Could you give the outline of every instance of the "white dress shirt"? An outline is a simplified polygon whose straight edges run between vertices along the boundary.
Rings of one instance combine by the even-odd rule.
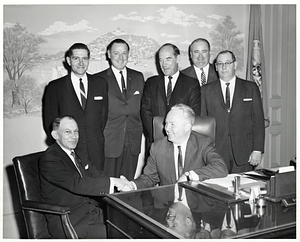
[[[172,85],[172,93],[173,91],[175,86],[179,75],[179,71],[177,71],[172,77],[171,81]],[[165,92],[167,97],[167,92],[169,79],[168,77],[170,76],[164,76],[165,88]]]
[[[80,83],[79,79],[81,78],[85,89],[85,95],[87,100],[88,86],[88,82],[86,73],[85,73],[82,78],[81,76],[80,78],[76,76],[72,71],[71,74],[71,79],[73,86],[74,89],[79,101],[81,104],[82,106],[81,99]]]
[[[197,77],[197,78],[199,82],[200,86],[202,86],[201,80],[201,76],[202,72],[200,68],[194,65],[192,66],[194,67]],[[209,62],[203,69],[206,79],[206,83],[207,85],[208,78],[209,66]]]
[[[230,83],[229,87],[230,93],[230,109],[232,106],[232,104],[234,93],[236,81],[236,76],[235,76],[228,82]],[[220,82],[223,95],[224,103],[226,103],[226,83],[229,83],[225,81],[224,82],[221,78],[220,81]]]
[[[120,70],[116,69],[113,65],[111,67],[113,72],[115,76],[121,92],[123,92],[121,78]],[[126,90],[127,88],[127,68],[125,67],[122,71],[122,73],[124,77],[125,85]]]

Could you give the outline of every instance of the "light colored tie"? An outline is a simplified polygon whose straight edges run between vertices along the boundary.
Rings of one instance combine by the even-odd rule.
[[[206,78],[203,68],[200,68],[201,72],[201,84],[202,86],[206,84]]]
[[[82,78],[79,79],[80,83],[80,90],[81,100],[82,108],[85,109],[86,103],[86,95],[84,86],[82,80]]]
[[[71,151],[71,155],[73,156],[75,165],[81,177],[82,179],[83,177],[83,176],[81,172],[79,164],[79,160],[75,152],[73,151]]]
[[[168,78],[169,80],[167,88],[167,105],[171,104],[170,103],[170,101],[172,93],[172,83],[171,79],[172,81],[172,76],[169,76]]]

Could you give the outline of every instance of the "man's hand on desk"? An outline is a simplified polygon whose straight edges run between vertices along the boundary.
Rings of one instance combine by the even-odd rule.
[[[177,182],[184,182],[189,180],[192,181],[199,181],[199,177],[195,172],[191,170],[192,171],[186,172],[179,178]]]
[[[262,155],[261,151],[253,151],[250,155],[249,159],[248,161],[250,165],[255,166],[259,165],[261,163]]]

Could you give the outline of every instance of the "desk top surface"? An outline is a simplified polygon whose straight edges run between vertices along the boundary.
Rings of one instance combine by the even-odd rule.
[[[195,185],[190,182],[186,182],[179,185],[171,185],[151,188],[134,191],[108,195],[109,198],[122,205],[132,212],[157,225],[179,238],[237,238],[250,236],[256,234],[265,234],[289,227],[295,227],[296,222],[296,205],[289,208],[284,207],[279,203],[264,201],[266,206],[259,206],[255,203],[251,203],[246,199],[238,199],[230,198],[227,193],[223,199],[219,192],[214,193],[208,192],[200,186],[195,189]]]

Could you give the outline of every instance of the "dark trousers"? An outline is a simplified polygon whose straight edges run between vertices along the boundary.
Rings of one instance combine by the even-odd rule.
[[[133,180],[136,171],[138,159],[138,155],[132,155],[128,143],[126,142],[124,146],[123,151],[119,157],[115,158],[105,157],[105,162],[103,171],[103,175],[110,177],[120,177],[120,175],[126,176],[125,177],[129,180]]]

